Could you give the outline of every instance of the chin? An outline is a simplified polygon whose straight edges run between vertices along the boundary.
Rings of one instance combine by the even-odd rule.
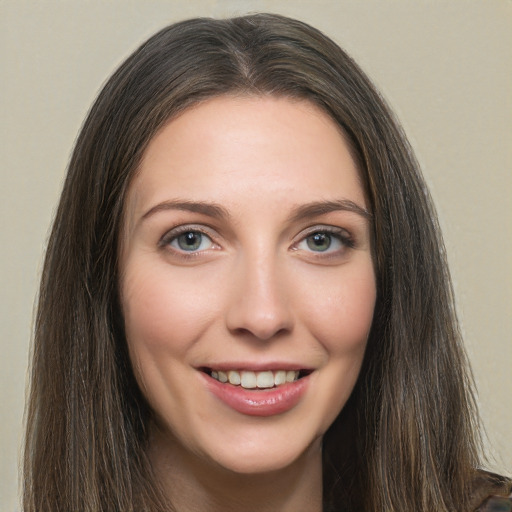
[[[321,458],[321,439],[319,438],[306,446],[293,443],[289,444],[285,442],[281,442],[277,448],[275,444],[265,446],[260,443],[246,443],[242,446],[232,444],[229,451],[216,451],[210,456],[215,465],[219,466],[230,472],[242,475],[250,475],[274,473],[289,468],[303,459],[312,458],[316,455]]]

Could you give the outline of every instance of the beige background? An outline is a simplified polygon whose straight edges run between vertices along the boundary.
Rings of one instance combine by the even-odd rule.
[[[33,304],[45,240],[58,196],[70,150],[83,118],[98,89],[117,64],[147,37],[167,23],[192,16],[223,16],[255,11],[273,11],[297,17],[317,26],[344,46],[371,76],[397,111],[412,141],[433,192],[445,234],[466,341],[479,389],[479,400],[489,439],[490,468],[512,474],[512,459],[510,390],[512,386],[512,259],[511,166],[512,88],[512,2],[508,0],[433,0],[311,1],[289,0],[259,1],[53,0],[0,0],[1,131],[0,178],[1,245],[0,256],[1,346],[0,375],[0,510],[13,511],[16,507],[17,460],[21,438],[26,369]]]

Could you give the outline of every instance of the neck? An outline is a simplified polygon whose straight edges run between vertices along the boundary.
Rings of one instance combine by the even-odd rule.
[[[241,474],[222,467],[212,461],[201,459],[190,452],[174,441],[170,440],[162,433],[155,433],[151,442],[149,454],[157,479],[176,512],[197,512],[207,510],[211,512],[238,512],[242,510],[255,510],[262,512],[322,512],[322,465],[321,444],[320,439],[289,466],[271,472],[252,474]]]

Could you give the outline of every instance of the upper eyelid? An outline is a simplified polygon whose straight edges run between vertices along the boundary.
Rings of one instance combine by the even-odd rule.
[[[347,238],[352,238],[352,234],[350,230],[342,227],[328,224],[316,224],[309,227],[303,229],[294,237],[296,240],[300,240],[308,236],[317,232],[326,232],[334,234],[338,234],[342,235]]]
[[[346,228],[339,226],[331,224],[316,223],[316,224],[310,226],[303,229],[301,232],[321,231],[324,230],[328,231],[332,230],[350,232]]]
[[[206,225],[197,224],[193,223],[194,224],[185,224],[179,225],[167,230],[160,238],[160,243],[165,244],[172,240],[183,233],[195,231],[205,235],[212,239],[213,242],[219,235],[210,227]]]
[[[350,231],[339,226],[324,224],[317,224],[302,230],[294,239],[291,246],[291,250],[297,250],[299,245],[303,242],[310,236],[316,233],[327,233],[328,235],[336,237],[345,248],[346,249],[352,249],[358,246],[357,240]],[[318,253],[317,257],[327,257],[327,254]],[[329,252],[330,257],[333,256]]]

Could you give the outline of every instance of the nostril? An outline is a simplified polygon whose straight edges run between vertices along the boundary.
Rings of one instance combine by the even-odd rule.
[[[276,289],[278,280],[267,276],[251,279],[243,289],[239,290],[239,295],[234,296],[227,313],[226,323],[229,330],[233,335],[246,337],[249,333],[254,340],[270,341],[291,331],[293,327],[293,317],[287,301]]]
[[[231,333],[236,336],[243,338],[251,339],[255,341],[259,340],[265,342],[274,340],[285,336],[291,332],[291,328],[285,327],[280,327],[276,328],[272,327],[267,327],[259,324],[253,326],[241,327],[231,330]]]

